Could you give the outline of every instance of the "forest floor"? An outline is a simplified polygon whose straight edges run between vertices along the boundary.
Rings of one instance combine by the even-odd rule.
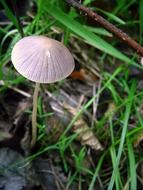
[[[0,120],[0,190],[96,190],[111,189],[122,190],[139,190],[143,189],[143,158],[142,156],[143,146],[143,73],[142,66],[140,62],[141,58],[134,50],[116,38],[109,32],[96,23],[90,18],[82,14],[70,7],[62,0],[42,1],[26,1],[23,3],[16,2],[25,36],[34,35],[44,35],[61,41],[66,45],[73,55],[75,62],[75,69],[73,73],[64,80],[51,84],[41,84],[38,101],[38,106],[37,125],[38,131],[36,144],[33,149],[30,148],[31,136],[31,126],[32,104],[33,93],[35,84],[22,77],[15,70],[11,62],[11,53],[13,45],[20,39],[20,34],[16,26],[19,28],[14,12],[12,10],[12,4],[7,1],[2,0],[0,7]],[[143,1],[122,1],[118,2],[104,0],[100,1],[85,0],[81,3],[95,10],[109,21],[119,27],[141,44],[143,43]]]

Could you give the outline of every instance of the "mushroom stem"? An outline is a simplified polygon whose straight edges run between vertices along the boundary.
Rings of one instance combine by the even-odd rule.
[[[39,90],[40,86],[40,83],[36,83],[35,86],[33,97],[33,104],[32,119],[32,135],[31,148],[34,147],[35,143],[36,143],[37,133],[37,109],[38,95]]]

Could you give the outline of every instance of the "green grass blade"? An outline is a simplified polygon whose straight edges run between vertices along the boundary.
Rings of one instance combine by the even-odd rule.
[[[95,0],[84,0],[83,4],[86,6]]]
[[[109,32],[106,30],[102,28],[93,27],[87,26],[83,26],[86,28],[90,31],[96,34],[102,35],[105,36],[112,37],[113,35]]]
[[[113,126],[112,117],[110,117],[109,120],[110,125],[110,129],[111,137],[112,145],[110,149],[110,153],[113,167],[114,170],[116,167],[116,161],[117,157],[116,153],[115,140]],[[121,181],[119,168],[117,168],[116,172],[117,174],[115,180],[115,182],[116,190],[120,190],[119,189],[121,185],[120,181],[121,183]]]
[[[3,0],[1,0],[1,4],[3,5],[4,9],[5,9],[6,15],[13,23],[16,27],[18,30],[18,24],[16,19],[14,15],[10,9],[7,5],[5,1]]]
[[[62,132],[61,138],[65,138],[64,137],[71,128],[82,113],[92,104],[95,99],[96,98],[97,98],[102,91],[109,85],[111,81],[115,79],[115,78],[119,73],[123,71],[123,67],[118,67],[110,77],[104,85],[100,90],[100,92],[99,90],[95,96],[94,96],[83,106],[82,107],[77,113],[71,121],[63,133]]]
[[[115,183],[116,190],[119,190],[119,175],[120,177],[119,172],[119,168],[118,167],[116,168],[116,161],[117,157],[116,156],[115,148],[113,145],[110,149],[110,153],[113,167],[113,171],[115,168],[116,170]]]
[[[80,23],[76,21],[71,18],[61,10],[57,8],[51,4],[48,4],[46,7],[46,11],[55,18],[61,23],[70,29],[70,30],[86,40],[87,42],[88,43],[104,52],[117,58],[123,61],[127,62],[131,62],[131,61],[127,56],[123,54],[119,51],[116,49],[111,45],[98,36],[89,31],[87,28],[83,27]]]
[[[114,21],[119,24],[122,24],[123,25],[127,23],[112,13],[108,12],[98,8],[97,10],[98,10],[108,17],[109,19]]]
[[[129,94],[128,99],[131,99],[131,101],[128,101],[126,105],[124,119],[123,124],[123,128],[121,136],[121,138],[118,151],[116,162],[116,166],[113,171],[112,174],[110,182],[108,188],[108,190],[112,190],[113,188],[116,177],[117,171],[120,161],[120,160],[123,150],[125,140],[127,131],[128,123],[129,118],[131,110],[132,104],[134,99],[135,87],[135,83],[133,83],[131,87],[130,93]]]
[[[102,165],[105,155],[105,153],[104,153],[99,160],[94,174],[91,182],[89,186],[88,190],[93,190],[94,189],[94,185],[96,181],[96,179],[98,175],[100,169]]]
[[[130,172],[129,170],[130,174],[130,190],[137,190],[137,180],[136,171],[135,158],[132,145],[130,140],[131,139],[127,138],[128,151],[129,165],[130,169],[129,167]]]

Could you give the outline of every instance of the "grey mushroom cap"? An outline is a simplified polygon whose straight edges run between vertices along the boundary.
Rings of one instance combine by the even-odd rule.
[[[63,79],[70,75],[74,68],[75,64],[74,65],[74,60],[72,55],[66,47],[60,42],[53,39],[48,38],[44,36],[29,36],[23,38],[17,42],[13,48],[12,52],[11,57],[12,62],[16,70],[22,75],[28,79],[35,82],[40,83],[50,83],[58,81]]]
[[[141,59],[141,65],[143,65],[143,56]]]

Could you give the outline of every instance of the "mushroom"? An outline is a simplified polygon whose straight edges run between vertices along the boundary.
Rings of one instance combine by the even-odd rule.
[[[55,82],[63,79],[70,75],[74,68],[74,61],[73,57],[67,48],[60,42],[53,39],[48,38],[44,36],[29,36],[23,38],[16,43],[13,48],[11,56],[11,59],[14,66],[17,71],[26,78],[32,81],[36,82],[33,97],[33,101],[32,122],[32,134],[31,147],[35,146],[37,135],[37,129],[36,125],[37,121],[36,122],[37,112],[37,106],[38,92],[40,87],[40,83],[53,83]]]
[[[141,65],[143,65],[143,56],[141,59]]]

